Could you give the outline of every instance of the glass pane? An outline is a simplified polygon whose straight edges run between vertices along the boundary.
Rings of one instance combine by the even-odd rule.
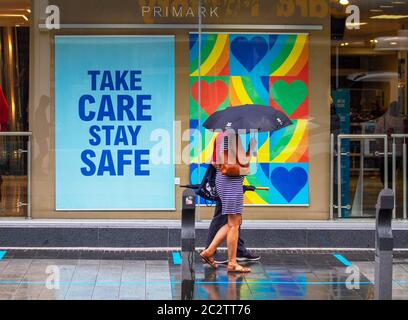
[[[335,149],[338,134],[388,134],[388,152],[392,152],[392,135],[407,133],[406,70],[406,35],[407,3],[398,2],[384,8],[379,1],[273,1],[265,0],[243,1],[145,1],[133,2],[61,0],[38,1],[31,7],[26,4],[0,6],[0,83],[9,107],[7,131],[33,131],[33,204],[34,216],[46,218],[73,216],[71,210],[57,213],[58,183],[58,151],[69,152],[57,144],[55,133],[61,128],[57,121],[60,108],[58,92],[61,76],[58,60],[58,37],[90,37],[111,39],[111,50],[120,54],[109,56],[110,66],[97,63],[107,50],[95,52],[93,70],[108,69],[125,61],[129,63],[139,54],[156,52],[158,37],[172,37],[174,41],[174,74],[172,95],[158,85],[152,92],[157,97],[174,99],[174,126],[175,176],[183,184],[200,182],[212,157],[213,135],[203,128],[203,124],[214,112],[238,105],[260,105],[278,110],[290,118],[292,125],[275,132],[265,132],[257,136],[257,158],[252,161],[253,174],[245,178],[245,184],[269,188],[245,194],[245,203],[255,220],[327,219],[338,202],[338,183],[337,170],[330,170],[330,133],[334,133]],[[372,217],[378,193],[384,186],[384,164],[388,163],[389,186],[393,186],[395,172],[395,190],[397,194],[397,217],[404,217],[404,139],[399,137],[396,141],[396,171],[392,167],[392,154],[386,162],[381,139],[345,140],[342,149],[341,218]],[[82,218],[106,217],[175,219],[174,211],[155,210],[157,195],[152,193],[149,208],[118,208],[107,214],[99,207],[74,214]],[[142,37],[147,38],[143,51],[139,47],[130,57],[113,42],[125,38]],[[90,75],[77,75],[76,82],[65,85],[66,93],[79,89]],[[200,219],[211,219],[214,210],[202,202],[197,215]],[[175,187],[170,193],[178,213],[182,188]],[[29,89],[29,40],[35,44],[31,68],[32,80]],[[85,61],[71,56],[63,56],[63,62],[78,66]],[[149,70],[159,77],[165,73],[158,63]],[[78,174],[82,166],[77,164],[71,168]],[[79,140],[86,145],[88,136],[83,134]],[[106,189],[95,194],[106,199]],[[119,188],[126,188],[126,182],[117,181]],[[169,191],[173,178],[171,174],[167,182]],[[76,105],[80,96],[74,95],[72,99]],[[31,19],[35,19],[32,29],[28,27]],[[76,150],[83,150],[82,146],[75,145]],[[160,114],[164,121],[170,118]],[[69,99],[61,99],[70,104]]]
[[[27,139],[19,137],[9,137],[1,136],[0,139],[1,143],[0,156],[0,170],[1,174],[0,179],[0,217],[27,217],[27,206],[28,202],[27,193]]]
[[[350,208],[342,210],[342,217],[349,218],[373,217],[375,213],[375,206],[379,192],[385,187],[385,177],[388,173],[388,187],[393,187],[392,148],[392,134],[406,134],[407,105],[406,98],[406,39],[405,25],[408,8],[406,3],[397,3],[384,7],[377,1],[354,1],[352,5],[358,5],[354,10],[354,20],[350,20],[350,10],[347,14],[347,6],[333,3],[332,30],[332,133],[355,134],[359,135],[384,134],[388,135],[388,172],[384,168],[384,141],[380,139],[369,139],[362,141],[346,141],[342,152],[349,152],[349,156],[342,156],[342,174],[344,178],[342,188],[342,204]],[[396,158],[397,164],[396,169],[397,217],[401,218],[403,201],[402,188],[402,156],[403,140],[397,139]]]
[[[30,19],[30,6],[26,3],[13,3],[8,2],[0,4],[0,182],[1,186],[0,199],[0,217],[27,217],[27,193],[28,189],[27,164],[27,138],[19,136],[8,136],[10,131],[19,132],[28,131],[29,69],[29,55],[30,31],[29,27]]]

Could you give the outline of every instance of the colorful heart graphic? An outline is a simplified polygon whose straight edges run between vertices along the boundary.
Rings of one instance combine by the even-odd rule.
[[[276,35],[269,35],[269,50],[273,49],[273,48],[276,43],[278,39],[278,36]]]
[[[255,37],[250,40],[244,37],[237,37],[231,44],[231,51],[238,61],[244,66],[247,71],[251,72],[255,67],[266,55],[269,47],[267,41],[262,37]]]
[[[303,168],[297,167],[294,168],[289,171],[289,170],[283,167],[279,167],[274,170],[271,175],[271,180],[272,184],[286,200],[290,203],[299,193],[303,189],[307,183],[308,179],[308,174]]]
[[[220,80],[217,80],[211,83],[201,80],[201,102],[199,104],[204,111],[209,115],[213,114],[219,107],[227,98],[229,94],[229,89],[226,83]],[[192,97],[198,104],[199,99],[199,80],[193,84],[192,89]]]
[[[302,103],[304,102],[308,95],[308,87],[303,81],[297,80],[289,84],[283,80],[279,80],[272,85],[271,92],[272,97],[276,102],[289,116],[293,114]]]

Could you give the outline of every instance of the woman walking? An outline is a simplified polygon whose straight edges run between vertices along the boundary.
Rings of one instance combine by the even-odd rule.
[[[217,268],[214,257],[216,250],[223,241],[227,240],[228,256],[228,272],[249,273],[251,269],[240,266],[237,262],[237,250],[239,231],[242,222],[243,206],[244,199],[243,190],[243,185],[244,177],[250,173],[249,163],[256,146],[256,139],[251,139],[248,151],[244,150],[240,136],[233,131],[228,129],[219,135],[216,140],[213,161],[213,165],[217,168],[216,181],[217,192],[221,200],[222,208],[222,214],[228,215],[228,223],[219,230],[209,247],[200,254],[201,258],[213,268]]]

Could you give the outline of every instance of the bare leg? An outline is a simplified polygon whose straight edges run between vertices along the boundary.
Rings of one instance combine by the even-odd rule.
[[[212,255],[215,253],[220,244],[226,240],[229,228],[227,223],[218,231],[212,242],[206,251]]]
[[[241,225],[242,221],[242,216],[237,214],[238,215],[229,215],[228,220],[228,232],[227,237],[228,257],[229,261],[228,262],[228,272],[249,272],[252,271],[248,268],[244,268],[238,264],[236,259],[239,233],[239,229]]]
[[[228,255],[229,263],[233,264],[237,263],[236,259],[236,255],[238,242],[239,228],[241,224],[242,219],[241,215],[229,215],[228,218],[228,228],[227,241]]]
[[[214,255],[219,245],[226,239],[228,230],[229,230],[228,225],[224,225],[217,233],[209,247],[200,253],[201,258],[208,264],[215,269],[217,266],[215,262]]]

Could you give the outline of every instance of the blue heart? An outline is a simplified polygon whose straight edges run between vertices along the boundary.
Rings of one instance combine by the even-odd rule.
[[[296,167],[289,171],[289,170],[283,167],[279,167],[274,170],[271,175],[271,180],[272,184],[286,200],[290,203],[298,194],[302,190],[306,184],[308,180],[308,175],[306,171],[302,168]]]
[[[199,39],[198,34],[190,34],[190,50],[192,49]]]
[[[255,37],[250,40],[242,36],[235,38],[231,45],[231,51],[240,63],[250,72],[254,69],[257,64],[265,57],[268,51],[268,44],[266,40],[262,37]]]

